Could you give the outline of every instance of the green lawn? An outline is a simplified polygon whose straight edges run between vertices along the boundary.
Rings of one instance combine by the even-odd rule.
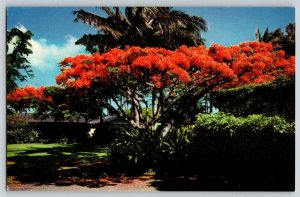
[[[8,144],[7,147],[7,158],[11,158],[21,156],[35,157],[42,156],[64,156],[76,158],[103,158],[107,157],[107,147],[100,146],[94,145],[89,145],[67,144]]]
[[[76,181],[88,178],[97,180],[101,174],[110,170],[107,166],[107,160],[108,148],[105,146],[90,145],[70,144],[9,144],[7,147],[7,170],[8,184],[19,182],[24,183],[39,183],[37,184],[53,183],[57,184],[64,183],[68,180],[72,179],[71,183],[77,183]]]

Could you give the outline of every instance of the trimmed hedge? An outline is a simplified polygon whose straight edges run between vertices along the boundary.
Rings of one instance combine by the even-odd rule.
[[[291,78],[279,77],[271,83],[264,84],[260,85],[250,85],[242,87],[225,90],[221,90],[216,92],[211,93],[212,101],[213,106],[217,108],[222,112],[234,114],[236,116],[246,116],[252,114],[264,114],[268,116],[272,116],[277,115],[284,117],[290,121],[295,121],[295,78],[293,77]]]
[[[191,126],[178,129],[173,131],[165,138],[162,146],[160,159],[157,164],[158,173],[163,174],[188,175],[197,175],[204,179],[213,177],[218,181],[224,181],[228,185],[223,185],[225,190],[294,190],[295,176],[295,124],[286,122],[285,120],[277,116],[273,117],[268,117],[261,115],[253,115],[243,118],[239,118],[222,113],[212,114],[198,115],[195,124]]]

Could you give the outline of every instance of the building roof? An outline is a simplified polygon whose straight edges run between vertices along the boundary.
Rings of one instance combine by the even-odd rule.
[[[111,116],[107,116],[103,118],[103,123],[117,124],[124,123],[125,123],[125,121],[117,116],[115,115]],[[94,120],[87,122],[90,124],[100,124],[100,119],[94,119]]]
[[[34,117],[33,114],[18,114],[18,115],[23,117],[27,119],[29,121],[27,122],[32,122],[36,123],[40,122],[51,123],[49,122],[64,123],[70,123],[68,122],[77,123],[81,123],[96,124],[100,124],[100,118],[95,119],[88,122],[87,123],[83,117],[81,117],[77,120],[69,121],[71,120],[56,120],[52,117],[46,118],[45,119],[39,118]],[[115,115],[111,115],[113,116],[107,116],[103,118],[103,123],[116,124],[125,123],[125,121],[117,116]]]

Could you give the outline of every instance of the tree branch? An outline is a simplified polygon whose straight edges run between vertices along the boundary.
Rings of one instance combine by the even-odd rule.
[[[122,108],[118,103],[118,102],[115,97],[111,95],[112,100],[114,101],[121,113],[124,118],[125,116],[128,120],[128,118],[125,112]]]

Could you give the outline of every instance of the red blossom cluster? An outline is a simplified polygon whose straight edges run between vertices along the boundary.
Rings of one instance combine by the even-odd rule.
[[[106,83],[125,76],[130,76],[140,81],[145,81],[152,82],[156,88],[164,87],[177,80],[183,83],[214,83],[219,80],[225,79],[232,79],[231,83],[227,84],[231,86],[252,83],[261,83],[274,80],[276,76],[280,74],[293,75],[295,71],[295,58],[291,57],[287,60],[283,51],[272,51],[272,43],[252,42],[246,42],[239,45],[227,47],[217,44],[213,44],[209,49],[203,46],[197,47],[191,47],[181,46],[177,51],[172,51],[161,48],[151,48],[129,47],[123,50],[119,49],[115,49],[103,54],[96,53],[92,55],[80,55],[73,57],[69,57],[61,62],[62,68],[62,72],[56,78],[58,84],[62,84],[68,86],[72,86],[76,88],[89,87],[94,81]]]
[[[295,57],[293,56],[286,58],[284,50],[274,51],[272,49],[272,43],[254,42],[244,42],[238,46],[234,46],[226,47],[219,45],[215,44],[210,47],[209,52],[210,56],[212,56],[215,61],[225,63],[233,72],[235,76],[235,80],[233,82],[226,84],[226,86],[235,85],[240,85],[252,83],[263,83],[274,80],[279,74],[291,76],[295,74]]]
[[[104,84],[118,83],[120,81],[136,80],[138,83],[151,85],[155,88],[161,88],[177,83],[203,85],[205,86],[218,83],[227,80],[219,88],[232,87],[252,83],[263,83],[274,80],[277,76],[281,74],[290,76],[295,74],[295,56],[286,57],[284,51],[273,51],[271,43],[255,42],[246,42],[239,45],[226,47],[221,45],[215,44],[208,48],[203,46],[195,47],[189,47],[183,46],[174,51],[161,48],[152,48],[128,47],[125,49],[113,49],[103,54],[97,53],[90,55],[78,55],[74,57],[67,57],[61,63],[61,72],[56,78],[57,84],[67,87],[82,88],[89,88],[93,83]],[[25,96],[45,99],[42,95],[42,90],[38,89],[35,94],[31,94],[27,93],[28,86],[23,89],[18,89],[7,97],[11,100],[18,100]]]
[[[43,87],[36,88],[31,86],[26,86],[23,88],[19,88],[17,89],[13,92],[7,95],[8,102],[9,101],[20,102],[21,100],[24,104],[28,104],[29,102],[33,100],[50,102],[52,100],[51,96],[46,96],[45,93],[45,87],[41,86]]]

